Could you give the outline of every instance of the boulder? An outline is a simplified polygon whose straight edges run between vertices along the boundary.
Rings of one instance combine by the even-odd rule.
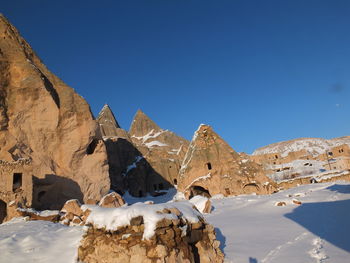
[[[115,208],[123,206],[125,203],[124,199],[117,193],[115,192],[111,192],[103,197],[99,203],[99,206],[104,207],[111,207]]]
[[[80,202],[76,199],[71,199],[73,200],[69,200],[66,202],[61,210],[61,212],[66,213],[70,213],[77,216],[82,216],[83,212],[81,208],[81,206]]]

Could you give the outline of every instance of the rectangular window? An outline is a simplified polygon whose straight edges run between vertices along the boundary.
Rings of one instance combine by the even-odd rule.
[[[21,188],[22,186],[22,173],[14,173],[13,176],[13,192],[14,192]]]

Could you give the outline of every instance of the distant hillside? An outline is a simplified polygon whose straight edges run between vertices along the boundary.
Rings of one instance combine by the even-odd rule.
[[[293,152],[301,150],[305,150],[314,156],[325,153],[329,149],[336,146],[344,144],[350,145],[350,136],[346,136],[342,137],[326,140],[328,139],[316,138],[301,138],[288,141],[279,142],[262,147],[254,151],[252,155],[258,155],[272,153],[280,153],[283,157],[287,156],[291,152]]]

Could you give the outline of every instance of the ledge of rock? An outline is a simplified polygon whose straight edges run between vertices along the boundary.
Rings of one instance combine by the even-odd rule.
[[[214,227],[206,223],[201,214],[191,204],[184,202],[175,202],[166,204],[154,205],[148,205],[139,203],[128,207],[112,208],[107,208],[88,206],[90,213],[86,221],[89,227],[83,239],[79,248],[78,255],[79,260],[86,263],[109,262],[147,262],[151,263],[156,262],[214,262],[218,263],[223,262],[224,256],[219,247],[220,243],[216,238]],[[83,210],[87,208],[83,206]]]

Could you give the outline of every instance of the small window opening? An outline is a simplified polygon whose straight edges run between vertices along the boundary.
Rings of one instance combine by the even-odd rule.
[[[210,162],[209,162],[206,164],[209,171],[210,170],[212,169],[212,166]]]
[[[177,179],[175,179],[173,180],[175,185],[177,185]]]
[[[278,159],[278,155],[275,155],[275,158]]]
[[[17,191],[18,190],[22,187],[22,173],[14,173],[13,178],[13,192]]]
[[[334,154],[332,152],[328,152],[328,155],[331,156]]]
[[[38,194],[38,199],[37,197],[38,202],[41,202],[43,198],[43,197],[46,193],[46,191],[40,191]]]
[[[163,184],[161,182],[159,185],[159,190],[163,190],[164,188]]]
[[[97,139],[93,139],[92,141],[88,146],[86,150],[86,153],[89,155],[94,153],[95,149],[96,148],[98,144],[98,140]]]

